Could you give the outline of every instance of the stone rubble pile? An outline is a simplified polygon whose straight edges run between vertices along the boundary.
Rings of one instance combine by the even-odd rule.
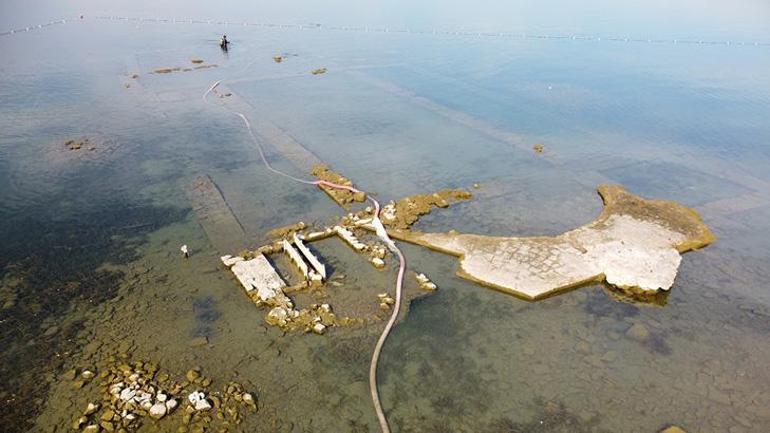
[[[202,376],[199,369],[192,369],[188,371],[183,381],[175,381],[166,373],[160,372],[156,364],[138,361],[114,364],[101,371],[99,376],[102,393],[101,402],[88,402],[82,414],[74,420],[71,427],[75,430],[92,433],[101,432],[116,432],[125,433],[141,429],[145,421],[152,420],[158,422],[167,418],[179,411],[179,406],[186,400],[182,413],[180,429],[196,431],[202,431],[214,421],[214,416],[222,426],[238,424],[242,421],[239,406],[256,411],[256,399],[252,394],[244,391],[243,386],[233,381],[224,386],[221,392],[209,391],[213,379]],[[64,376],[77,382],[84,379],[89,380],[96,375],[90,370],[83,370],[79,376],[74,369]],[[83,387],[75,385],[76,390]]]

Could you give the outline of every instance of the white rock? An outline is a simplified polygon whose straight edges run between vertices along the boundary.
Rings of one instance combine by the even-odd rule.
[[[88,370],[84,370],[81,374],[81,378],[82,377],[87,380],[88,380],[92,379],[95,375],[92,371]]]
[[[133,399],[136,394],[136,390],[135,392],[134,390],[129,388],[124,388],[120,393],[119,398],[124,401],[128,401],[132,399]]]
[[[162,402],[158,402],[151,406],[151,407],[149,411],[150,416],[156,419],[159,419],[166,415],[167,409],[166,405]]]
[[[289,310],[283,307],[276,307],[272,309],[268,312],[268,317],[272,323],[273,322],[281,324],[285,324],[289,317]]]
[[[212,407],[208,401],[204,399],[203,399],[195,403],[194,409],[197,411],[209,410]]]
[[[224,265],[229,268],[239,262],[244,261],[243,257],[237,256],[226,255],[220,257],[221,260]]]
[[[244,393],[242,396],[243,401],[247,404],[252,405],[254,404],[254,400],[253,396],[249,393]]]
[[[182,252],[185,257],[189,255],[188,246],[185,244],[180,247],[180,251]]]
[[[416,275],[416,278],[419,283],[422,284],[428,283],[430,281],[428,277],[424,274],[422,273],[420,273]]]
[[[174,410],[177,406],[178,402],[174,399],[170,399],[165,402],[165,404],[169,413]]]
[[[163,393],[159,393],[156,395],[156,399],[161,402],[165,402],[167,399],[167,395]]]
[[[144,391],[141,390],[137,391],[133,399],[139,403],[143,403],[145,401],[151,401],[152,397],[152,395]]]
[[[205,393],[198,391],[196,391],[188,395],[188,400],[193,406],[196,411],[199,411],[211,409],[211,405],[205,398]]]
[[[205,398],[205,394],[196,390],[188,395],[188,401],[193,405],[198,401]]]
[[[371,259],[371,263],[376,267],[374,268],[383,268],[385,265],[385,261],[378,257],[374,257]]]
[[[327,327],[323,324],[319,322],[320,323],[315,323],[312,328],[313,332],[320,335],[324,333],[326,328]]]
[[[99,409],[99,405],[97,404],[91,403],[89,402],[86,409],[84,413],[86,415],[90,415],[94,413]]]
[[[148,410],[149,411],[153,405],[153,403],[149,400],[143,400],[140,405],[144,410]]]

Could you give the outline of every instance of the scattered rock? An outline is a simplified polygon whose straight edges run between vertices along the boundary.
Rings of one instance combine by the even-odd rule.
[[[650,336],[649,330],[643,325],[639,323],[636,323],[629,328],[626,332],[626,337],[635,341],[642,343],[646,342]]]
[[[72,427],[75,430],[80,430],[82,426],[86,424],[88,421],[87,417],[83,416],[81,416],[73,422]]]
[[[177,406],[178,404],[176,400],[174,399],[170,399],[165,402],[165,403],[167,410],[168,414],[169,413],[174,410]]]
[[[103,421],[109,421],[113,419],[115,415],[115,414],[111,409],[107,409],[101,416],[100,419]]]
[[[72,139],[65,141],[64,145],[66,146],[68,150],[79,150],[85,146],[86,148],[89,143],[89,139],[87,138],[82,138],[84,139],[80,139],[76,140]]]
[[[591,354],[592,350],[590,344],[584,341],[581,341],[576,344],[575,348],[577,352],[584,355],[588,355]]]
[[[99,409],[100,405],[98,404],[91,403],[89,402],[85,411],[84,410],[84,415],[88,416],[94,413]]]
[[[97,433],[100,431],[100,427],[97,425],[87,425],[83,430],[84,433]]]
[[[539,143],[533,146],[533,151],[538,154],[543,153],[544,149],[544,145]]]
[[[211,404],[206,400],[204,392],[196,391],[188,395],[188,400],[191,404],[195,411],[202,411],[211,409]]]
[[[311,73],[311,74],[315,75],[324,74],[327,72],[327,68],[323,67],[325,68],[320,68],[312,70]]]
[[[686,431],[679,427],[674,425],[673,425],[661,430],[661,432],[659,433],[686,433]]]
[[[149,412],[150,416],[156,419],[159,419],[166,415],[167,411],[167,407],[165,403],[159,401],[151,406]]]
[[[136,395],[136,391],[130,388],[125,388],[120,391],[119,398],[124,401],[128,401],[132,400],[135,396]]]
[[[437,290],[437,286],[424,274],[423,273],[420,273],[416,274],[416,279],[421,288],[428,291],[433,291]]]
[[[46,329],[43,335],[46,337],[50,337],[54,335],[59,332],[59,327],[55,325],[52,326]]]
[[[194,58],[189,61],[194,64],[201,64],[205,61],[202,59]]]
[[[190,340],[189,345],[191,347],[199,347],[204,346],[208,344],[208,338],[204,336],[199,336],[201,337],[196,337]]]
[[[200,377],[200,373],[199,369],[195,368],[190,370],[186,373],[186,377],[188,381],[192,383],[193,382]]]
[[[321,335],[325,333],[326,327],[325,325],[319,322],[320,323],[315,323],[312,328],[313,332],[319,335]]]
[[[81,377],[86,380],[88,380],[92,379],[95,375],[92,371],[88,370],[84,370],[81,374]]]
[[[385,263],[384,260],[378,257],[374,257],[370,260],[373,266],[378,269],[381,269],[385,267]]]

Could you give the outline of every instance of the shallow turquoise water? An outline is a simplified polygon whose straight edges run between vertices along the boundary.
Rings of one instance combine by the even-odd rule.
[[[382,398],[394,431],[654,431],[673,423],[692,431],[765,431],[769,428],[770,295],[768,291],[770,198],[770,47],[644,41],[650,39],[768,42],[770,35],[759,23],[770,16],[767,6],[747,0],[729,11],[704,12],[698,1],[662,7],[634,5],[610,20],[602,1],[549,13],[535,6],[475,8],[463,21],[464,6],[432,15],[401,4],[368,16],[359,9],[302,10],[292,22],[324,22],[319,29],[95,19],[100,15],[150,16],[125,3],[108,12],[100,5],[84,18],[0,38],[0,266],[3,278],[1,333],[3,424],[19,431],[47,431],[67,427],[92,389],[67,394],[58,379],[64,369],[90,362],[83,347],[88,340],[105,341],[104,355],[128,340],[137,356],[156,358],[183,373],[193,363],[221,382],[237,376],[261,392],[260,414],[245,420],[243,431],[374,431],[376,427],[366,388],[368,357],[376,330],[325,337],[283,335],[262,324],[262,315],[217,266],[218,251],[197,221],[186,192],[195,176],[208,175],[217,184],[253,247],[263,240],[267,229],[297,221],[326,222],[343,213],[320,192],[269,174],[240,121],[225,108],[237,107],[253,120],[275,166],[303,176],[271,125],[381,199],[480,183],[473,200],[423,218],[418,228],[509,235],[554,235],[592,220],[601,209],[595,185],[613,181],[642,196],[675,200],[695,208],[719,238],[715,245],[686,255],[666,307],[648,307],[617,302],[600,286],[587,287],[537,303],[528,303],[457,278],[455,259],[404,246],[411,265],[433,277],[441,290],[416,303],[386,345],[380,369]],[[284,22],[292,13],[272,6],[262,15],[249,6],[244,11],[189,9],[183,17],[233,17],[232,21]],[[325,254],[350,276],[356,289],[390,290],[391,274],[355,277],[355,260],[332,248]],[[9,2],[0,23],[15,29],[54,18]],[[434,29],[602,37],[594,40],[431,34]],[[428,30],[429,34],[331,29],[331,25],[382,27],[395,24]],[[91,136],[97,149],[75,154],[62,149],[63,140]],[[216,79],[234,95],[204,104],[200,96]],[[162,67],[190,67],[190,58],[201,58],[216,68],[151,75]],[[633,324],[644,324],[651,336],[642,343],[624,335]],[[176,253],[183,242],[195,251],[191,265],[180,267]],[[230,52],[221,53],[215,40],[225,31],[233,42]],[[205,335],[212,344],[203,350],[189,347],[188,339]],[[54,4],[49,13],[75,18],[80,12]],[[671,24],[682,10],[689,12],[683,28]],[[270,58],[281,52],[291,55],[279,65]],[[161,319],[173,324],[157,332],[153,327]],[[534,143],[546,145],[542,156],[531,151]],[[509,27],[493,11],[513,16]],[[312,76],[309,70],[328,67],[328,74]],[[176,430],[171,421],[150,428]],[[639,42],[609,41],[629,36]]]

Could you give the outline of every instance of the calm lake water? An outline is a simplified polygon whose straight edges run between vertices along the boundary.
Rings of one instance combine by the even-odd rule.
[[[257,396],[258,409],[228,431],[343,432],[379,431],[368,390],[369,359],[382,324],[333,330],[324,336],[284,333],[264,323],[265,311],[255,307],[219,262],[219,256],[260,245],[269,229],[300,221],[322,225],[346,213],[316,189],[277,177],[267,170],[235,109],[248,116],[273,165],[303,178],[311,162],[322,160],[383,201],[450,187],[471,188],[475,198],[422,218],[417,229],[503,235],[554,235],[591,221],[602,209],[596,185],[615,182],[644,197],[675,200],[696,209],[718,238],[712,246],[684,255],[677,280],[663,307],[619,302],[608,288],[595,284],[532,304],[458,278],[456,259],[404,244],[410,268],[427,273],[440,288],[435,294],[415,301],[384,347],[379,370],[380,394],[393,432],[655,432],[675,423],[689,432],[770,432],[770,31],[770,5],[751,0],[717,6],[707,1],[570,2],[554,1],[489,4],[306,2],[291,6],[258,4],[189,6],[182,2],[152,5],[135,2],[30,5],[18,1],[2,2],[0,37],[0,424],[4,431],[69,431],[88,403],[102,401],[99,377],[81,386],[66,375],[71,369],[101,371],[126,360],[153,362],[175,378],[196,366],[218,387],[235,380]],[[395,263],[378,272],[340,244],[324,241],[317,249],[345,284],[336,289],[371,297],[393,290]],[[203,222],[189,191],[200,177],[213,181],[232,216]],[[182,409],[158,421],[144,420],[138,431],[185,431]],[[85,137],[90,140],[80,150],[68,150],[64,142]],[[217,80],[225,80],[206,103],[202,94]],[[225,54],[216,43],[224,32],[233,43]],[[193,251],[188,261],[179,256],[182,243]],[[180,68],[172,73],[152,73],[160,68]],[[214,418],[210,432],[225,427]]]

